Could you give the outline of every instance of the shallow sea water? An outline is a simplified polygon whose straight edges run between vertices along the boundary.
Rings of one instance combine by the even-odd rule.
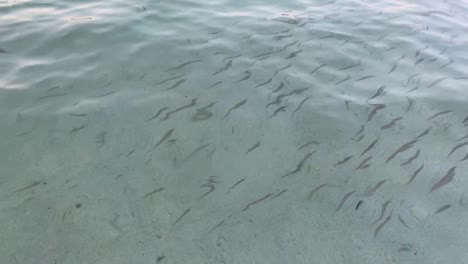
[[[188,1],[18,1],[0,1],[0,263],[22,264],[123,263],[468,263],[468,30],[468,2],[464,1]]]

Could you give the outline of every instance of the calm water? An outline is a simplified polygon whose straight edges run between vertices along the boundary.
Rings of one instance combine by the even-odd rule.
[[[89,263],[127,264],[172,263],[468,263],[468,1],[304,1],[183,1],[24,1],[0,1],[0,263],[16,264]]]

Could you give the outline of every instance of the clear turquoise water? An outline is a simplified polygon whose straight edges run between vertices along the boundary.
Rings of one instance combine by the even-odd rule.
[[[115,263],[468,263],[468,89],[467,1],[302,1],[111,1],[0,1],[0,263]]]

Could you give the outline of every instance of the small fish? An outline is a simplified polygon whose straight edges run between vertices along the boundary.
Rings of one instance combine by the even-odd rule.
[[[23,191],[34,187],[40,184],[40,182],[38,181],[34,181],[33,183],[25,187],[19,189],[15,191],[15,193]]]
[[[271,93],[273,93],[277,92],[283,88],[284,88],[284,82],[281,82],[277,89],[276,89]]]
[[[280,40],[286,38],[292,37],[294,35],[282,35],[278,36],[275,36],[274,39],[276,40]]]
[[[360,157],[361,157],[369,151],[374,147],[375,147],[376,143],[379,141],[380,137],[376,139],[371,143],[370,143],[366,149],[361,153]]]
[[[312,190],[309,194],[306,199],[308,200],[312,198],[313,195],[318,191],[326,186],[327,186],[327,184],[323,184],[319,186]]]
[[[408,77],[406,84],[409,84],[411,80],[412,79],[420,75],[420,73],[416,74],[415,74]]]
[[[335,85],[338,85],[342,83],[351,79],[351,76],[348,74],[345,78],[335,83]]]
[[[448,172],[447,172],[445,176],[432,186],[430,193],[447,184],[452,181],[455,175],[455,170],[457,167],[455,166],[451,168],[450,168]]]
[[[411,229],[404,221],[399,214],[398,218],[401,223],[407,228],[411,230]]]
[[[418,141],[417,139],[406,143],[400,147],[394,152],[392,153],[386,161],[387,164],[390,161],[400,153],[401,153],[409,149],[414,146],[414,144]]]
[[[450,58],[448,63],[445,64],[440,67],[440,69],[441,69],[453,63],[455,61],[451,58]]]
[[[363,203],[363,202],[361,199],[357,204],[355,208],[355,210],[358,210],[359,208]]]
[[[184,74],[180,75],[166,79],[160,82],[155,84],[156,85],[160,85],[172,80],[174,80],[180,78],[184,76]]]
[[[434,81],[425,88],[430,88],[443,81],[447,79],[448,78],[442,77],[444,78],[440,78]]]
[[[69,113],[70,116],[79,117],[84,117],[88,115],[86,114],[82,113],[84,114],[78,113]]]
[[[166,89],[166,90],[170,90],[174,89],[186,81],[186,79],[181,79],[172,86]]]
[[[154,194],[164,190],[164,187],[162,187],[160,188],[155,190],[144,195],[143,198],[146,198]]]
[[[336,163],[334,166],[339,166],[349,161],[353,156],[353,155],[349,156],[346,157],[342,160]]]
[[[237,58],[241,56],[240,53],[239,55],[235,55],[223,58],[223,62],[224,61],[231,59]]]
[[[230,188],[231,190],[238,186],[238,185],[244,181],[245,181],[246,177],[238,181]]]
[[[381,127],[381,129],[382,131],[393,127],[398,121],[404,119],[401,117],[396,118],[392,119],[389,123]]]
[[[380,86],[377,90],[375,94],[368,99],[366,100],[368,101],[378,97],[379,96],[383,94],[386,88],[386,85],[382,85],[384,86]]]
[[[276,97],[275,101],[271,102],[265,106],[267,107],[271,105],[276,104],[277,105],[281,103],[283,99],[289,96],[294,95],[298,95],[307,90],[308,90],[308,88],[304,88],[302,89],[298,89],[294,90],[289,93],[280,94]]]
[[[407,97],[408,105],[405,111],[405,112],[409,112],[412,108],[414,104],[415,101],[409,97]]]
[[[288,189],[283,189],[283,190],[270,198],[270,200],[271,200],[280,196],[286,192],[287,190]]]
[[[397,67],[398,63],[394,63],[392,66],[392,67],[387,74],[388,75],[393,72],[394,72]]]
[[[196,104],[197,99],[195,98],[193,99],[192,99],[190,103],[186,105],[180,107],[171,111],[167,112],[164,118],[160,120],[165,120],[169,119],[171,115],[179,111],[195,106]]]
[[[424,164],[422,164],[421,167],[418,168],[413,174],[407,184],[410,184],[415,178],[424,167]]]
[[[279,112],[284,111],[285,111],[286,107],[287,106],[282,106],[278,108],[274,111],[274,113],[268,118],[271,118],[277,115]]]
[[[417,60],[414,65],[415,66],[425,60],[423,59],[425,58],[420,58],[422,59]]]
[[[442,115],[453,112],[453,110],[445,110],[447,111],[442,111],[435,114],[428,119],[429,120],[431,120],[441,115]]]
[[[415,140],[419,139],[425,136],[431,131],[432,127],[430,127],[427,129],[415,138]]]
[[[299,42],[297,41],[295,41],[291,43],[286,45],[280,50],[276,53],[279,53],[283,51],[289,47],[296,44],[297,43]],[[268,53],[270,54],[273,52]]]
[[[85,122],[82,126],[76,127],[70,130],[69,133],[75,133],[83,129],[87,126],[88,122]]]
[[[263,86],[270,83],[271,81],[272,83],[273,77],[270,78],[266,81],[262,83],[261,83],[254,87],[257,88]]]
[[[308,142],[302,145],[297,149],[300,150],[311,145],[318,145],[320,144],[319,141],[315,140]]]
[[[353,67],[358,66],[360,65],[360,61],[358,61],[358,63],[353,64],[339,69],[337,69],[341,71],[349,69]]]
[[[450,208],[451,206],[452,205],[449,204],[445,205],[436,210],[437,211],[433,214],[435,215],[440,213]]]
[[[365,134],[360,135],[356,140],[354,141],[359,142],[365,137]]]
[[[0,53],[7,53],[7,51],[5,49],[1,48],[0,49]]]
[[[371,164],[366,163],[374,157],[372,156],[371,156],[367,158],[360,163],[353,171],[355,171],[361,169],[365,169],[369,167],[370,165]]]
[[[386,209],[387,209],[387,207],[391,201],[392,200],[387,200],[386,202],[382,204],[381,213],[379,217],[380,218],[378,218],[370,225],[374,225],[378,222],[384,217]]]
[[[360,129],[353,137],[355,137],[364,131],[365,127],[363,124]]]
[[[367,122],[369,122],[379,110],[386,108],[386,105],[384,104],[370,104],[374,107],[373,110],[369,113]]]
[[[422,51],[428,48],[428,46],[424,46],[426,47],[417,50],[415,54],[415,57],[418,57],[421,51]]]
[[[160,263],[160,262],[166,258],[166,256],[159,256],[156,261],[156,264]]]
[[[174,128],[169,130],[168,130],[158,142],[151,148],[150,152],[157,148],[160,145],[165,141],[170,138],[170,137],[174,131],[175,130]]]
[[[226,113],[223,117],[224,120],[233,110],[234,110],[246,104],[248,100],[249,99],[245,99],[236,104],[227,111]]]
[[[297,164],[295,169],[294,170],[287,173],[281,176],[281,178],[284,178],[292,175],[301,171],[305,163],[312,155],[316,153],[316,151],[313,151],[313,152],[306,154],[302,160]]]
[[[300,50],[293,52],[287,57],[284,59],[288,59],[298,56],[296,55],[300,53],[304,50],[301,49]]]
[[[328,65],[326,64],[322,64],[318,66],[314,69],[314,70],[309,73],[312,74],[313,74],[320,69]]]
[[[376,237],[378,233],[385,224],[389,221],[390,221],[390,220],[392,216],[393,210],[392,211],[383,223],[377,227],[374,233],[374,238]]]
[[[216,86],[223,83],[221,82],[223,81],[219,81],[213,84],[206,88],[208,88],[208,89]]]
[[[371,189],[361,196],[369,196],[373,194],[378,189],[387,181],[385,180],[381,180],[383,181],[380,181]]]
[[[467,153],[464,158],[463,158],[459,161],[463,161],[468,160],[468,153]]]
[[[376,76],[370,75],[369,76],[365,76],[358,79],[355,81],[357,82],[368,79],[375,77]]]
[[[182,68],[186,66],[194,63],[200,62],[203,60],[194,60],[190,61],[183,63],[180,65],[173,68],[168,69],[165,71],[168,71],[177,70]]]
[[[396,47],[391,47],[387,49],[382,52],[383,53],[385,53],[394,49],[396,49]]]
[[[99,95],[89,96],[91,98],[97,98],[104,97],[108,95],[116,93],[116,91],[112,91],[104,94]]]
[[[293,111],[296,112],[302,107],[302,106],[305,102],[309,100],[312,96],[309,96],[307,97],[301,101],[297,108]]]
[[[187,160],[191,159],[193,157],[199,152],[203,149],[209,146],[211,144],[205,144],[203,145],[202,145],[198,147],[193,151],[192,152],[187,158]]]
[[[164,107],[162,108],[154,115],[150,118],[145,121],[147,122],[153,120],[158,117],[161,113],[168,109],[168,107]]]
[[[213,76],[223,72],[227,70],[231,67],[232,67],[232,60],[233,62],[232,58],[226,65],[220,68],[215,72],[210,76]]]
[[[176,220],[173,225],[173,226],[177,224],[186,214],[188,214],[191,209],[192,208],[189,208],[185,210]]]
[[[460,148],[468,145],[468,142],[463,142],[465,143],[461,143],[455,146],[451,151],[448,156],[449,157],[458,149]]]
[[[421,87],[417,86],[407,91],[406,93],[409,93],[414,91],[420,88]]]
[[[270,197],[273,194],[271,193],[268,194],[261,198],[250,203],[246,205],[242,211],[242,212],[248,210],[251,206],[259,203]]]
[[[416,153],[405,162],[400,165],[401,167],[409,164],[413,161],[418,158],[420,152],[419,148]]]
[[[463,123],[468,123],[468,115],[463,121]]]
[[[249,153],[260,146],[260,142],[258,140],[258,142],[248,149],[246,153],[247,155]]]
[[[335,213],[339,211],[342,207],[347,199],[353,194],[356,192],[354,191],[350,191],[352,192],[347,192],[349,193],[345,194],[340,203],[337,207],[335,211]]]
[[[239,80],[234,83],[236,83],[249,79],[251,76],[251,72],[247,70],[248,71],[243,72],[247,75],[241,79],[239,79]]]
[[[269,52],[265,53],[255,56],[253,57],[256,58],[261,57],[272,54],[274,52]]]

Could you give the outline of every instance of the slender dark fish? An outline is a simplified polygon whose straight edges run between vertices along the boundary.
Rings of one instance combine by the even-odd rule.
[[[146,198],[156,193],[160,192],[164,190],[164,187],[162,187],[160,188],[155,190],[144,195],[143,198]]]
[[[419,148],[416,153],[412,156],[405,162],[400,165],[400,166],[404,166],[409,164],[416,159],[417,159],[420,153],[420,152]]]
[[[284,59],[289,59],[293,58],[297,56],[297,54],[301,53],[303,51],[301,48],[300,50],[293,52],[287,57]]]
[[[377,112],[378,111],[385,108],[387,106],[384,104],[370,104],[374,107],[372,111],[369,113],[367,122],[369,122],[374,116]]]
[[[442,77],[444,78],[440,78],[434,81],[425,88],[430,88],[446,79],[448,78]]]
[[[301,101],[297,108],[293,111],[296,112],[302,107],[302,106],[305,102],[309,100],[312,96],[309,96],[307,97]]]
[[[265,196],[246,205],[242,211],[244,211],[248,210],[251,206],[259,203],[263,201],[272,195],[272,193],[270,193],[266,195]]]
[[[386,202],[382,204],[381,214],[380,214],[379,218],[378,218],[370,225],[373,225],[380,221],[384,216],[385,214],[385,210],[386,212],[387,207],[391,201],[392,200],[387,200]]]
[[[227,111],[226,113],[223,117],[224,120],[233,110],[234,110],[246,104],[248,100],[249,99],[245,99],[236,104]]]
[[[415,66],[425,60],[423,59],[425,58],[421,58],[415,62],[414,66]]]
[[[172,86],[166,89],[166,90],[170,90],[174,89],[186,81],[185,77],[184,79],[182,79],[177,82]]]
[[[413,174],[407,184],[410,184],[415,178],[424,167],[424,164],[422,164],[421,167],[418,168]]]
[[[238,181],[230,188],[231,190],[235,188],[236,187],[246,179],[246,177]]]
[[[361,195],[363,196],[369,196],[373,194],[378,189],[386,182],[386,180],[382,180],[380,181],[371,189],[364,194]]]
[[[449,62],[441,66],[440,65],[440,69],[441,69],[453,63],[454,62],[453,58],[449,58]]]
[[[358,66],[360,65],[360,61],[357,61],[359,62],[348,66],[346,66],[337,70],[341,70],[340,71],[349,69],[353,67]]]
[[[318,66],[314,69],[314,70],[309,73],[312,74],[313,74],[320,69],[328,65],[326,64],[322,64]]]
[[[285,110],[287,106],[282,106],[278,108],[277,108],[274,112],[269,118],[276,116],[279,112],[284,111],[285,111]]]
[[[174,128],[169,130],[168,130],[158,142],[151,148],[150,152],[157,148],[160,145],[165,141],[170,138],[170,137],[174,131],[175,130]]]
[[[368,79],[375,77],[376,76],[370,75],[369,76],[365,76],[358,79],[355,81],[357,82]]]
[[[409,97],[407,97],[408,105],[405,111],[405,112],[409,112],[412,108],[414,104],[415,101]]]
[[[411,229],[404,221],[399,214],[398,218],[401,223],[407,228],[411,230]]]
[[[468,160],[468,153],[467,153],[464,158],[463,158],[459,161],[463,161]]]
[[[368,145],[368,147],[361,153],[360,157],[361,157],[369,151],[374,147],[375,147],[376,143],[379,141],[380,137],[376,139]]]
[[[188,214],[191,209],[192,208],[189,208],[183,212],[176,220],[173,225],[175,225],[187,214]]]
[[[452,181],[455,175],[455,170],[457,167],[455,166],[451,168],[450,168],[448,172],[447,172],[445,176],[432,186],[430,192],[432,192],[445,185]]]
[[[231,67],[232,67],[232,60],[233,62],[232,58],[226,65],[220,68],[215,72],[211,75],[213,76],[223,72],[227,70]]]
[[[307,199],[311,199],[314,194],[318,191],[326,186],[327,186],[327,184],[323,184],[321,185],[320,185],[314,189],[310,192],[306,199],[309,200]]]
[[[243,73],[245,73],[247,75],[241,79],[239,79],[239,80],[234,83],[236,83],[249,79],[251,76],[251,72],[247,70]]]
[[[186,66],[194,63],[200,62],[203,60],[192,60],[194,61],[190,61],[183,63],[180,65],[173,68],[168,69],[165,71],[168,71],[177,70],[182,68]]]
[[[458,149],[468,145],[468,140],[467,142],[461,143],[455,146],[448,155],[449,158],[457,149]]]
[[[165,117],[162,119],[160,120],[167,120],[172,114],[185,109],[192,107],[196,105],[196,100],[197,100],[195,97],[194,100],[193,98],[189,104],[188,104],[173,110],[166,113]]]
[[[346,157],[342,160],[336,163],[335,166],[339,166],[349,161],[353,156],[353,155],[349,156]]]
[[[176,80],[174,79],[179,79],[181,77],[185,75],[186,74],[180,74],[182,75],[175,76],[168,79],[163,80],[155,85],[160,85],[165,83],[169,81]]]
[[[419,139],[423,137],[429,133],[431,131],[432,127],[430,127],[427,129],[415,138],[415,140]]]
[[[403,119],[402,117],[397,117],[399,118],[395,118],[391,120],[388,124],[382,126],[381,129],[381,130],[385,130],[391,128],[396,125],[397,122]]]
[[[287,190],[288,189],[283,189],[283,190],[270,198],[270,200],[278,197],[285,193]]]
[[[384,222],[377,227],[374,233],[374,238],[376,237],[378,233],[385,224],[389,221],[390,221],[390,220],[392,216],[393,210],[392,211],[389,215]]]
[[[400,147],[394,152],[392,153],[386,161],[386,163],[387,163],[397,156],[398,154],[403,152],[409,149],[414,146],[414,144],[418,141],[417,139],[406,143]]]
[[[276,89],[271,93],[273,93],[277,92],[283,88],[284,88],[284,82],[281,82],[277,89]]]
[[[453,112],[453,110],[445,110],[447,111],[442,111],[435,114],[428,119],[429,120],[431,120],[441,115],[442,115]]]
[[[342,83],[351,79],[351,76],[348,74],[344,79],[340,80],[339,81],[334,84],[337,85],[338,85]]]
[[[408,77],[406,84],[410,84],[409,83],[411,80],[412,79],[420,75],[420,73],[416,74],[415,74]]]
[[[320,144],[319,141],[315,140],[308,142],[302,145],[297,149],[300,150],[311,145],[318,145]]]
[[[302,160],[297,164],[295,169],[294,170],[287,173],[281,176],[281,178],[286,178],[284,177],[290,176],[301,171],[305,163],[316,151],[313,151],[313,152],[306,154]]]
[[[209,146],[211,144],[205,144],[203,145],[202,145],[198,147],[193,151],[191,153],[187,158],[187,160],[191,159],[193,157],[199,152],[203,149]]]
[[[283,51],[289,47],[296,44],[298,41],[295,41],[289,44],[286,44],[282,49],[277,52],[278,53],[279,53]],[[270,54],[273,52],[268,53]]]
[[[342,207],[347,199],[354,193],[356,192],[354,191],[352,191],[350,192],[346,194],[345,194],[340,203],[337,207],[335,211],[335,213],[339,211]]]
[[[355,171],[361,169],[365,169],[369,167],[370,165],[371,164],[366,163],[374,157],[372,156],[371,156],[367,158],[360,163],[353,171]]]
[[[33,183],[25,187],[19,189],[15,191],[15,193],[18,192],[20,192],[34,187],[40,184],[40,182],[38,181],[34,181]]]
[[[396,61],[392,66],[392,67],[387,74],[388,75],[394,71],[395,71],[395,70],[397,67],[398,63]]]
[[[361,199],[357,204],[355,208],[355,210],[358,210],[359,208],[363,203],[363,202]]]
[[[222,81],[219,81],[213,84],[206,88],[211,88],[216,86],[222,83]]]
[[[440,213],[450,208],[451,206],[452,205],[449,204],[445,205],[436,210],[437,211],[433,214],[435,215]]]
[[[353,137],[355,137],[364,131],[365,127],[363,124],[360,129]]]
[[[271,78],[270,78],[266,81],[262,83],[261,83],[254,87],[257,88],[263,86],[272,82],[273,78],[272,76]]]
[[[164,107],[162,108],[154,115],[150,118],[146,120],[146,122],[150,121],[156,118],[164,111],[168,109],[168,107]]]
[[[248,149],[246,153],[247,155],[249,153],[260,146],[260,142],[258,140],[258,142]]]
[[[376,93],[367,100],[368,101],[373,99],[383,94],[386,88],[386,85],[382,85],[384,86],[380,86],[377,90]]]

